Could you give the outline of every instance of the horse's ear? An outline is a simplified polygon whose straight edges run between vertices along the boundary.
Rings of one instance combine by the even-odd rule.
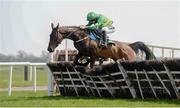
[[[59,26],[59,22],[56,27],[58,30]]]
[[[51,24],[52,30],[54,28],[54,24],[52,22]]]

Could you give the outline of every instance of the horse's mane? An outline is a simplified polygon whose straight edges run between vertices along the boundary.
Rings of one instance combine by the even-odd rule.
[[[82,32],[88,33],[88,30],[86,29],[80,29],[80,27],[78,26],[60,26],[60,28],[67,30],[71,30],[69,31],[73,30],[71,31],[76,31],[80,30]]]
[[[79,28],[79,26],[61,26],[59,27],[66,28]]]

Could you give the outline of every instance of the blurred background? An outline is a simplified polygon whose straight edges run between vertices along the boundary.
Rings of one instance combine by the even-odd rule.
[[[116,32],[110,35],[110,39],[126,42],[144,41],[147,44],[164,46],[173,47],[180,47],[180,2],[177,0],[110,0],[85,0],[87,1],[79,0],[0,0],[0,53],[3,54],[12,56],[13,55],[17,55],[22,59],[22,55],[31,56],[47,56],[47,48],[49,39],[49,35],[51,32],[51,22],[55,24],[60,23],[60,26],[77,26],[87,24],[86,18],[87,12],[94,11],[103,14],[112,19],[116,28]],[[74,49],[73,45],[71,40],[68,40],[68,49]],[[65,45],[64,46],[65,40],[60,46],[59,44],[59,49],[64,49]]]

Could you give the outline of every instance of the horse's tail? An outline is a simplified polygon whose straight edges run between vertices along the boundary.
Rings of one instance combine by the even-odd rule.
[[[142,42],[135,42],[133,43],[128,45],[136,52],[137,55],[138,51],[139,50],[144,51],[146,55],[146,60],[151,60],[155,59],[156,61],[156,58],[152,51],[149,49],[147,45],[146,45]]]

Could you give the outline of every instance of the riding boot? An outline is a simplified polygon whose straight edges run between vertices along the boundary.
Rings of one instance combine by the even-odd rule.
[[[106,31],[103,31],[103,41],[102,45],[107,48],[107,40]]]

